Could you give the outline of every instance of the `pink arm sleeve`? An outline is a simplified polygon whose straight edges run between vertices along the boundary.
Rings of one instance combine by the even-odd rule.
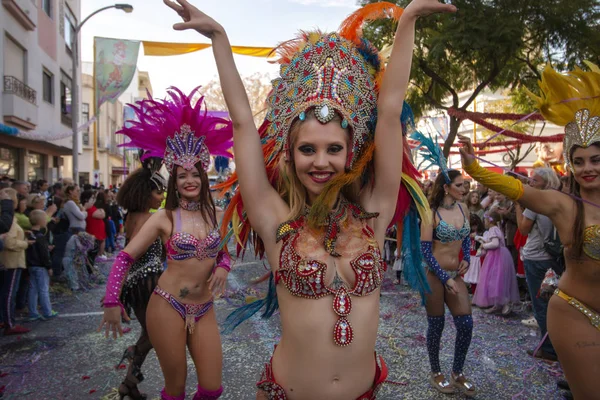
[[[122,306],[119,300],[122,286],[126,276],[131,266],[135,261],[129,254],[124,251],[120,251],[113,265],[108,277],[104,302],[104,307],[113,307]]]
[[[229,272],[231,268],[231,259],[229,254],[227,250],[223,249],[218,252],[216,260],[216,264],[215,269],[216,271],[216,268],[222,268]]]

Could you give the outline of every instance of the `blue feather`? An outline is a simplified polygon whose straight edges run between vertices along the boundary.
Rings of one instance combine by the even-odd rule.
[[[402,253],[401,251],[404,278],[411,288],[418,290],[421,296],[423,306],[425,303],[425,294],[432,293],[428,283],[422,261],[420,245],[420,231],[418,213],[413,203],[404,219],[402,237]]]
[[[408,134],[408,127],[412,128],[413,131],[415,127],[414,115],[412,110],[409,104],[405,101],[403,105],[402,111],[400,119],[401,119],[402,131],[404,137]]]
[[[447,183],[451,182],[448,175],[447,161],[440,147],[433,139],[430,133],[428,137],[419,131],[415,131],[410,137],[410,138],[419,142],[419,154],[423,157],[423,161],[419,164],[418,168],[420,171],[422,165],[427,162],[429,163],[422,169],[426,169],[434,165],[439,167]]]
[[[257,300],[251,303],[238,308],[229,314],[223,324],[222,334],[229,334],[233,332],[235,328],[258,312],[265,306],[265,310],[261,316],[261,318],[267,319],[271,317],[278,308],[278,302],[276,294],[276,288],[274,280],[274,274],[271,272],[269,279],[269,285],[266,297],[265,298]]]

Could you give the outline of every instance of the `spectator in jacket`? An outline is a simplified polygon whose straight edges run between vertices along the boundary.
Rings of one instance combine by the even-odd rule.
[[[4,329],[4,335],[24,334],[31,330],[19,325],[15,325],[15,311],[17,290],[19,286],[22,270],[26,268],[25,257],[25,251],[28,246],[28,242],[25,238],[24,232],[18,224],[14,217],[11,226],[4,240],[4,248],[0,253],[0,263],[4,266],[2,286],[0,290],[0,305],[2,322]],[[1,191],[12,199],[13,204],[17,204],[16,190],[10,188],[6,188]]]
[[[32,321],[49,319],[57,316],[59,314],[52,310],[49,294],[49,280],[52,273],[52,265],[50,255],[51,247],[44,233],[47,228],[47,214],[42,210],[36,209],[31,212],[30,219],[32,226],[28,239],[29,245],[26,252],[26,261],[30,276],[29,283],[29,320]],[[38,314],[38,301],[42,314]]]

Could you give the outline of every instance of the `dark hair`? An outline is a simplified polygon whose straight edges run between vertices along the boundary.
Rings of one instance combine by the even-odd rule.
[[[470,225],[473,226],[473,224],[476,228],[476,233],[479,234],[483,233],[485,230],[484,224],[480,217],[476,214],[470,214]]]
[[[53,196],[53,202],[57,209],[58,210],[60,209],[63,204],[63,198],[58,196]]]
[[[96,200],[94,204],[95,207],[99,209],[105,209],[107,206],[106,197],[104,192],[103,191],[99,191],[96,195]]]
[[[195,166],[199,172],[201,181],[200,198],[201,209],[202,215],[205,221],[210,221],[214,224],[216,224],[216,210],[210,191],[210,185],[207,173],[202,167],[201,161],[195,164]],[[177,170],[178,165],[174,165],[172,172],[171,170],[167,186],[167,195],[165,205],[165,209],[171,211],[179,207],[179,200],[176,186]]]
[[[484,218],[488,218],[487,219],[494,224],[496,224],[502,220],[502,218],[500,214],[495,211],[492,211],[485,214]]]
[[[93,197],[94,193],[92,190],[86,190],[82,192],[80,196],[80,203],[82,204],[86,204],[89,200],[89,199]]]
[[[149,210],[152,191],[155,188],[150,179],[152,173],[149,169],[141,167],[131,173],[124,182],[117,194],[116,200],[119,205],[129,213],[138,212],[144,212]]]
[[[585,212],[583,202],[576,198],[574,199],[577,208],[575,221],[572,233],[573,243],[571,247],[571,254],[577,258],[582,256],[583,250],[585,223]],[[570,193],[580,198],[581,196],[580,187],[573,175],[570,175]],[[581,146],[573,146],[570,150],[568,156],[571,163],[572,158],[575,150]],[[600,148],[600,143],[594,143],[590,146],[595,146]]]
[[[63,184],[61,182],[57,182],[55,183],[54,183],[52,187],[53,187],[54,190],[61,190],[63,188]]]
[[[443,186],[447,184],[445,180],[445,174],[439,173],[434,182],[432,191],[430,197],[429,201],[432,209],[437,210],[440,206],[442,204],[445,192]],[[447,173],[451,184],[457,177],[462,176],[460,171],[456,170],[448,170]]]
[[[19,205],[21,201],[26,200],[27,200],[27,197],[19,193],[17,193],[17,203],[15,205],[15,211],[18,211],[19,209]],[[26,205],[26,209],[28,208]],[[25,209],[24,211],[26,211]]]

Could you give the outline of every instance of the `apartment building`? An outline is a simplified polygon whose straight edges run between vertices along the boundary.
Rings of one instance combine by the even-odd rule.
[[[139,158],[136,150],[117,147],[127,139],[122,135],[114,135],[123,126],[124,120],[131,116],[125,116],[125,105],[147,97],[147,92],[152,93],[152,86],[148,72],[136,70],[130,85],[114,103],[106,102],[100,108],[96,124],[96,156],[97,166],[94,168],[94,126],[92,125],[82,133],[82,154],[80,158],[79,173],[80,181],[85,182],[101,184],[106,187],[117,186],[123,182],[127,174],[139,166]],[[93,101],[94,97],[93,74],[93,64],[89,62],[82,62],[82,123],[94,117]],[[97,170],[97,182],[94,182],[94,170]]]
[[[3,80],[3,89],[0,104],[2,115],[0,122],[0,174],[21,180],[47,179],[52,181],[64,176],[72,176],[72,139],[68,134],[71,130],[71,103],[72,55],[71,44],[75,29],[80,19],[80,0],[2,0],[0,10],[0,52],[2,59],[0,70]],[[32,134],[26,139],[12,135],[15,129]],[[58,137],[64,137],[59,140],[53,140]]]

